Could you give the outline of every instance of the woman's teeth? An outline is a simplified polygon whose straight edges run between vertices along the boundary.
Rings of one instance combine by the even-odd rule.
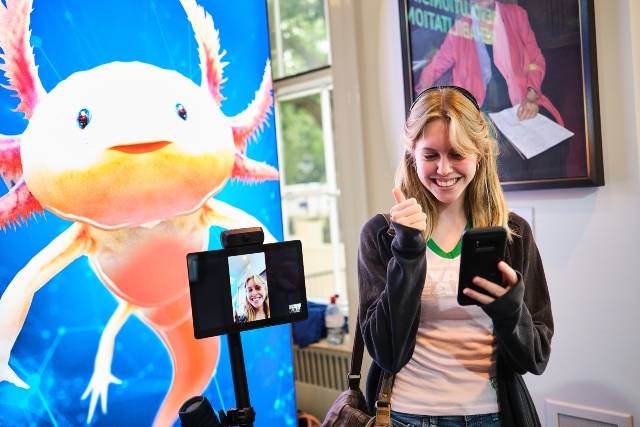
[[[434,180],[438,186],[443,187],[449,187],[455,184],[459,179],[460,178],[453,178],[448,180],[444,180],[434,179]]]

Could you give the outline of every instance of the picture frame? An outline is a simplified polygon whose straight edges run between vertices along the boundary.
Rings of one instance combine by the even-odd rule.
[[[604,174],[601,139],[593,0],[398,0],[400,23],[406,113],[420,91],[428,87],[446,85],[462,86],[474,95],[484,115],[491,123],[490,129],[498,145],[498,164],[500,179],[504,190],[518,190],[604,186]],[[533,104],[532,118],[522,117]]]

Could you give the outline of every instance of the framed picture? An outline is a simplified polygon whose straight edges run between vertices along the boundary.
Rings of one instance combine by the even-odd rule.
[[[498,159],[500,179],[505,190],[595,186],[604,186],[599,109],[593,0],[399,0],[406,108],[408,113],[412,100],[423,90],[431,86],[454,85],[463,87],[474,95],[484,115],[489,121],[499,149]]]

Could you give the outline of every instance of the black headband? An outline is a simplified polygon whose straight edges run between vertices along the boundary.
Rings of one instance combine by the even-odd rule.
[[[426,89],[421,92],[415,99],[411,105],[410,110],[411,111],[417,102],[429,92],[432,91],[442,89],[451,89],[456,91],[464,96],[473,104],[478,111],[481,111],[477,101],[473,95],[469,91],[464,88],[458,86],[450,85],[444,85],[442,86],[434,86]]]

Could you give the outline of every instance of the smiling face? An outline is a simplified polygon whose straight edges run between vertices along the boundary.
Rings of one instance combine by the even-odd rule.
[[[415,160],[417,174],[420,181],[424,186],[436,199],[440,205],[447,206],[456,203],[462,204],[464,200],[463,196],[469,183],[473,180],[476,171],[477,157],[473,155],[465,157],[459,154],[453,147],[450,140],[449,129],[441,118],[429,122],[425,127],[422,135],[416,142],[413,153]]]
[[[179,73],[138,62],[114,62],[69,76],[49,93],[35,111],[23,136],[21,147],[24,175],[28,188],[42,205],[63,218],[88,223],[104,229],[112,229],[151,222],[195,211],[210,197],[221,189],[230,177],[235,157],[235,151],[230,124],[207,91]]]
[[[256,278],[259,276],[252,276],[246,280],[245,284],[245,288],[247,297],[247,301],[257,310],[262,306],[265,300],[267,295],[267,291],[266,284],[263,280]]]

